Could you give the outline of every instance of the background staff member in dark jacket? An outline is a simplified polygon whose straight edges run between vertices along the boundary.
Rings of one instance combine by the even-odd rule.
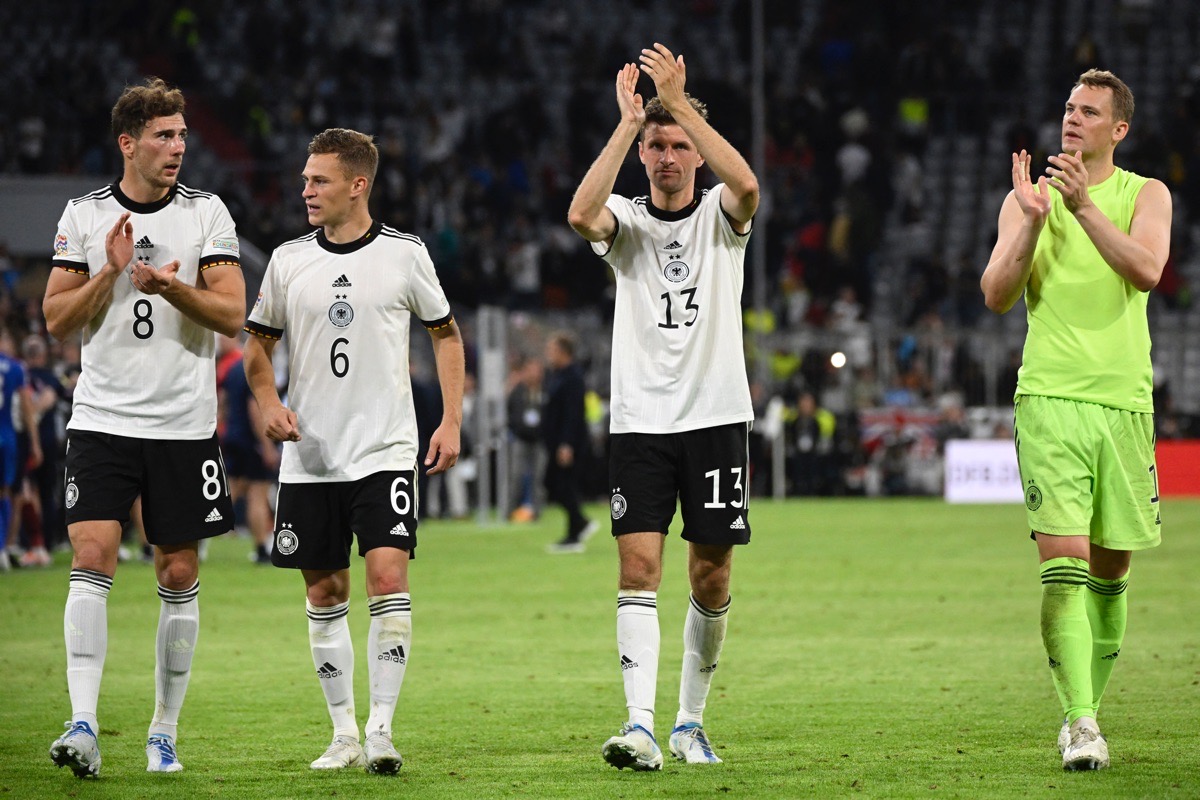
[[[542,415],[542,438],[548,452],[545,482],[549,501],[563,506],[567,514],[567,531],[563,539],[547,548],[554,553],[584,552],[584,542],[598,529],[598,524],[586,518],[581,511],[579,494],[580,466],[587,452],[588,440],[585,418],[585,387],[582,371],[575,361],[575,340],[566,332],[556,332],[550,336],[546,346],[547,372],[544,385],[545,402]]]

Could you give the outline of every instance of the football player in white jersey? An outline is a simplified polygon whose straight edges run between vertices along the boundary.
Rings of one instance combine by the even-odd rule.
[[[431,334],[444,406],[443,420],[433,435],[423,463],[431,475],[454,466],[460,451],[464,365],[463,342],[422,241],[372,220],[367,205],[379,158],[371,136],[345,129],[329,129],[313,138],[303,176],[308,221],[317,231],[276,248],[245,328],[252,335],[244,350],[247,378],[263,413],[267,436],[284,443],[275,526],[274,565],[301,570],[306,584],[309,637],[314,664],[333,724],[333,742],[311,766],[314,770],[365,766],[370,773],[396,774],[403,762],[392,741],[392,721],[410,651],[412,624],[407,565],[417,546],[417,432],[408,365],[410,317],[415,314]],[[365,564],[370,623],[367,646],[371,706],[361,745],[353,692],[354,652],[347,621],[350,553],[355,536]],[[286,332],[289,338],[289,408],[280,403],[271,360],[274,345]]]
[[[759,200],[758,182],[746,160],[706,122],[706,107],[684,92],[686,71],[683,59],[658,43],[640,52],[640,67],[654,82],[658,96],[644,105],[637,88],[639,65],[627,63],[615,79],[621,121],[581,183],[569,208],[569,223],[615,271],[617,283],[612,360],[610,483],[612,530],[617,540],[620,564],[616,635],[629,717],[621,732],[603,744],[603,759],[620,769],[659,770],[663,760],[653,729],[659,643],[656,593],[660,583],[664,543],[678,497],[684,522],[682,537],[689,542],[690,603],[686,621],[679,710],[669,740],[671,755],[686,763],[719,763],[704,731],[702,713],[725,636],[733,545],[749,543],[747,436],[753,415],[742,348],[741,307],[745,247]],[[650,183],[650,196],[631,201],[611,193],[624,157],[635,140]],[[707,192],[696,191],[695,171],[706,162],[721,182]]]
[[[68,428],[65,510],[74,553],[64,622],[72,722],[50,750],[52,760],[81,777],[99,775],[97,701],[107,646],[106,602],[116,568],[121,529],[137,496],[142,496],[146,537],[155,546],[155,563],[161,607],[156,644],[156,703],[147,741],[148,772],[180,772],[175,743],[178,718],[187,687],[198,630],[198,541],[232,529],[232,510],[216,435],[215,332],[236,334],[246,304],[235,227],[221,199],[177,182],[187,140],[183,95],[157,78],[125,90],[112,109],[112,130],[125,163],[120,181],[69,203],[59,223],[43,309],[49,332],[61,341],[82,331],[82,368]]]

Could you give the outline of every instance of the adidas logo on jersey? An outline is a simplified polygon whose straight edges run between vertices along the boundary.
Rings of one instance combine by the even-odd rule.
[[[351,287],[352,283],[348,279],[346,275],[342,274],[332,283],[332,288],[344,288]]]
[[[621,655],[621,666],[622,670],[626,670],[638,667],[639,665],[637,662],[633,661],[626,655]]]
[[[406,664],[406,659],[403,646],[398,646],[378,655],[377,660],[390,661],[399,664]]]
[[[151,241],[148,236],[143,236],[135,245],[135,249],[152,249],[155,245]]]
[[[320,679],[329,679],[337,677],[343,674],[342,670],[336,667],[329,662],[325,662],[322,666],[317,669],[317,674]]]
[[[390,530],[390,535],[401,536],[408,536],[409,534],[406,527],[403,522],[399,523]]]
[[[731,530],[744,530],[746,527],[743,517],[740,514],[729,527]]]
[[[681,249],[682,246],[677,240],[674,240],[663,248],[665,250],[674,250]]]
[[[223,517],[215,507],[214,507],[204,520],[206,522],[215,522],[223,520]]]

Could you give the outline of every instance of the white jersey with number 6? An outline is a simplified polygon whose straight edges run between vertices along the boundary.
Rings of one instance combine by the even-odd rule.
[[[686,208],[671,213],[654,207],[647,196],[631,200],[614,194],[605,202],[619,224],[610,248],[595,242],[592,247],[613,269],[617,278],[611,365],[611,433],[675,433],[754,419],[743,352],[741,296],[744,280],[744,258],[749,234],[736,233],[720,205],[720,183]]]
[[[73,412],[67,428],[149,439],[203,439],[212,436],[216,428],[215,333],[187,317],[161,296],[144,294],[132,286],[127,273],[115,281],[111,302],[83,328],[82,370],[73,398]],[[238,242],[233,222],[223,202],[216,196],[176,184],[162,200],[150,204],[131,201],[115,183],[68,203],[58,225],[53,266],[75,274],[93,276],[106,264],[105,239],[123,212],[130,211],[134,242],[134,258],[159,268],[177,259],[181,263],[175,279],[196,287],[203,271],[215,268],[240,270]]]
[[[301,441],[285,443],[280,470],[281,483],[353,481],[381,471],[414,469],[417,457],[417,431],[408,365],[410,314],[414,314],[431,330],[452,324],[450,309],[425,246],[420,239],[376,222],[363,237],[351,243],[332,244],[321,230],[279,246],[272,255],[259,296],[246,325],[247,332],[274,340],[288,335],[289,370],[288,405],[296,413]]]

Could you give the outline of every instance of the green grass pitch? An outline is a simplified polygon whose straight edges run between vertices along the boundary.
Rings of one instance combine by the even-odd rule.
[[[736,553],[729,633],[705,722],[724,765],[685,768],[669,758],[661,774],[618,772],[602,762],[598,750],[626,717],[614,633],[616,562],[613,542],[597,534],[584,555],[547,555],[542,548],[561,532],[560,512],[551,509],[540,523],[485,529],[469,523],[425,522],[412,571],[415,640],[396,719],[395,740],[407,762],[398,777],[312,773],[306,765],[325,748],[332,732],[308,650],[300,575],[247,562],[247,540],[217,539],[201,575],[201,635],[178,742],[184,773],[148,776],[142,747],[153,703],[153,640],[158,608],[151,568],[138,563],[121,565],[109,603],[109,648],[100,701],[103,778],[83,783],[51,764],[46,751],[68,714],[61,612],[68,582],[65,555],[53,569],[0,575],[0,798],[462,798],[523,797],[594,798],[1002,797],[1195,798],[1200,789],[1200,501],[1164,502],[1164,546],[1135,558],[1130,585],[1130,629],[1100,717],[1112,750],[1112,769],[1091,774],[1063,774],[1055,743],[1060,718],[1037,629],[1039,587],[1034,546],[1022,533],[1025,517],[1020,506],[949,506],[935,500],[755,502],[752,513],[754,542]],[[672,535],[659,602],[662,633],[657,729],[663,746],[676,710],[683,616],[686,608],[685,548]],[[360,725],[366,718],[365,607],[360,559],[355,558],[351,607]]]

